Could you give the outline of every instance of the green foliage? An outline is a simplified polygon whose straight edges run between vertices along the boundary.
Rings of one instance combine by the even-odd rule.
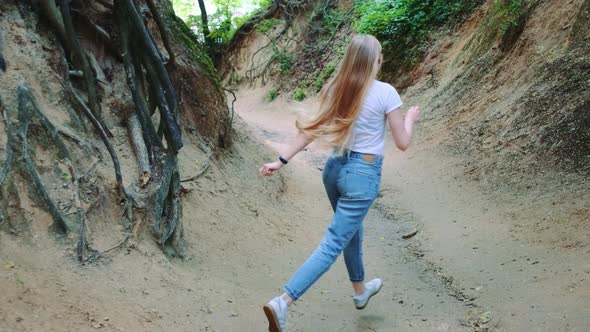
[[[238,28],[248,21],[251,17],[251,15],[247,15],[239,17],[234,17],[233,20],[233,25],[236,29]],[[235,31],[235,29],[233,29],[232,34],[232,36]]]
[[[187,0],[172,0],[172,4],[176,15],[181,18],[185,21],[191,14],[192,8],[193,10],[193,5],[191,1]]]
[[[272,0],[253,0],[252,3],[255,7],[262,9],[268,8],[272,4]]]
[[[352,19],[351,15],[348,15],[335,7],[336,1],[317,1],[315,6],[308,16],[307,30],[306,34],[312,38],[328,38],[334,34],[342,24],[344,21]]]
[[[315,79],[312,84],[313,89],[316,93],[320,91],[323,87],[327,80],[332,76],[335,71],[336,67],[336,63],[332,62],[327,65],[326,66]]]
[[[470,57],[478,57],[487,52],[493,43],[498,43],[499,49],[505,51],[511,48],[518,39],[523,30],[526,23],[527,10],[522,0],[495,0],[488,11],[474,38],[471,39],[467,45]]]
[[[281,74],[285,74],[290,72],[294,62],[293,56],[292,55],[282,51],[275,49],[275,53],[271,56],[270,62],[278,62],[279,64],[279,71]]]
[[[336,63],[329,63],[324,69],[321,74],[322,79],[326,79],[330,78],[335,71],[337,67]]]
[[[521,24],[521,18],[527,13],[522,0],[496,0],[492,8],[489,18],[489,27],[498,30],[502,35],[517,27]]]
[[[278,89],[276,87],[272,87],[267,93],[265,97],[265,99],[269,102],[271,102],[275,100],[279,95],[280,94]]]
[[[391,1],[383,1],[378,0],[376,1],[362,1],[358,3],[355,10],[359,16],[359,18],[355,25],[355,29],[360,33],[369,34],[379,37],[383,36],[390,23],[398,16],[400,16],[400,11],[404,8],[399,8]]]
[[[198,37],[191,28],[186,25],[178,16],[172,18],[175,23],[170,25],[169,26],[172,38],[178,41],[189,53],[189,54],[199,62],[210,76],[215,78],[215,82],[219,84],[219,77],[217,77],[217,72],[211,59],[204,45],[198,42]]]
[[[326,12],[326,13],[323,17],[323,27],[326,32],[331,35],[331,34],[335,33],[337,29],[342,23],[345,19],[346,18],[345,14],[340,11],[336,10],[330,10]]]
[[[272,18],[261,21],[256,27],[257,31],[261,33],[265,33],[271,30],[277,26],[283,23],[283,20]]]
[[[226,44],[230,40],[237,29],[252,17],[256,11],[260,10],[267,7],[271,4],[271,0],[209,0],[215,7],[217,11],[208,13],[208,23],[209,37],[218,45]],[[205,30],[202,25],[200,9],[196,0],[172,0],[173,7],[177,16],[181,18],[192,30],[202,36]],[[234,16],[234,12],[238,9],[247,8],[253,9],[243,16],[238,17]]]
[[[305,88],[304,88],[300,86],[292,93],[292,98],[297,101],[303,101],[306,97],[306,93]]]
[[[456,22],[479,6],[484,0],[399,0],[395,1],[387,0],[363,0],[357,2],[355,9],[358,19],[355,25],[356,32],[374,35],[383,42],[384,52],[389,53],[389,58],[395,57],[396,61],[403,65],[411,65],[418,61],[430,33],[436,29],[448,24]]]
[[[325,82],[319,77],[320,76],[316,77],[312,84],[312,86],[314,90],[316,93],[320,91],[321,91],[322,88]]]
[[[238,73],[234,71],[234,72],[231,73],[229,77],[229,82],[227,82],[231,85],[232,84],[239,84],[241,80],[241,78]]]

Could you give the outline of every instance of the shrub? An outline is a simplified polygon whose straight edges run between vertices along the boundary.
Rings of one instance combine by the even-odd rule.
[[[286,53],[280,52],[279,59],[279,71],[281,74],[285,74],[289,72],[290,72],[291,69],[293,64],[293,57],[290,55]]]
[[[303,101],[306,97],[306,93],[304,88],[300,87],[299,87],[293,92],[292,97],[293,99],[297,101]]]
[[[522,0],[496,0],[491,13],[493,23],[491,22],[503,35],[513,29],[518,28],[519,25],[522,18],[526,13]]]
[[[335,71],[337,66],[336,63],[332,62],[327,65],[326,66],[322,72],[321,75],[323,79],[327,79],[331,77]]]
[[[471,39],[467,45],[470,56],[475,58],[485,53],[493,43],[498,42],[501,50],[506,51],[512,48],[520,36],[524,29],[526,23],[527,11],[522,0],[496,0],[488,11],[474,38]]]
[[[323,27],[326,32],[331,35],[331,34],[335,33],[337,29],[340,25],[345,19],[345,14],[340,11],[336,10],[328,10],[323,17]]]
[[[316,93],[320,91],[325,83],[325,82],[319,75],[313,82],[312,84],[313,88]]]
[[[479,6],[484,0],[400,0],[396,1],[380,0],[363,0],[356,3],[355,10],[359,18],[355,26],[356,32],[374,35],[382,41],[386,58],[393,58],[402,65],[411,65],[418,61],[423,54],[424,45],[428,39],[429,33],[447,24],[455,23]]]
[[[287,53],[281,51],[276,48],[274,53],[269,61],[272,62],[278,62],[279,66],[279,71],[282,75],[283,74],[289,73],[291,69],[294,62],[293,56]]]
[[[265,33],[271,30],[277,26],[283,23],[283,21],[279,19],[272,18],[261,21],[256,27],[256,30],[261,33]]]
[[[356,11],[359,16],[359,18],[355,25],[356,30],[361,33],[374,35],[380,37],[384,35],[384,33],[388,26],[398,14],[396,7],[392,1],[378,1],[361,1],[357,3]]]
[[[319,92],[322,88],[328,79],[332,76],[336,69],[336,63],[332,62],[328,64],[327,64],[312,83],[312,87],[313,87],[315,92]]]
[[[274,101],[278,96],[280,94],[279,91],[276,87],[272,87],[267,93],[266,96],[266,100],[270,102]]]

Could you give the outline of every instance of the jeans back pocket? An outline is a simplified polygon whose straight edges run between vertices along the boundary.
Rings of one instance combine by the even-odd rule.
[[[374,169],[363,167],[351,167],[342,169],[341,177],[339,183],[339,190],[342,196],[354,199],[365,199],[372,200],[376,198],[378,194],[380,182],[380,173]]]

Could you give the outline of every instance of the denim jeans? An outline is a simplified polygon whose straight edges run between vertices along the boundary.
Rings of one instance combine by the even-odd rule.
[[[302,296],[332,265],[343,251],[343,253],[350,280],[356,282],[364,281],[364,271],[362,254],[363,221],[370,207],[378,195],[381,177],[382,157],[377,155],[372,163],[365,161],[362,154],[354,152],[347,152],[341,156],[333,156],[329,158],[323,171],[323,182],[334,213],[332,220],[320,244],[306,261],[296,272],[284,288],[285,293],[295,300]]]

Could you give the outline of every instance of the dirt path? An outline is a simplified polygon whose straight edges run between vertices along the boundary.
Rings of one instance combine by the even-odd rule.
[[[263,90],[242,91],[236,110],[249,124],[249,129],[237,119],[234,148],[220,159],[212,159],[208,171],[195,181],[183,183],[186,193],[183,198],[184,230],[188,245],[186,260],[168,260],[138,222],[138,235],[126,246],[110,252],[97,262],[82,267],[76,262],[74,249],[68,241],[59,241],[47,236],[48,215],[28,207],[25,220],[19,221],[25,232],[0,232],[0,331],[253,331],[264,331],[267,323],[260,307],[279,290],[319,242],[332,214],[320,180],[320,171],[327,154],[313,147],[302,153],[277,177],[263,179],[255,172],[262,162],[277,157],[251,137],[256,136],[275,149],[288,142],[294,134],[292,106],[282,99],[269,104],[262,100]],[[545,233],[536,233],[531,218],[545,211],[532,209],[534,197],[507,193],[504,201],[492,200],[479,192],[474,184],[466,181],[458,162],[421,142],[406,154],[393,152],[391,141],[385,161],[381,195],[366,220],[365,251],[367,277],[379,276],[385,281],[383,290],[364,311],[356,311],[352,305],[350,288],[342,259],[290,310],[288,331],[472,331],[474,320],[485,317],[492,331],[587,331],[590,324],[590,254],[588,241],[577,240],[570,246],[549,245]],[[101,252],[120,242],[121,231],[113,212],[116,202],[106,202],[97,212],[104,217],[88,225],[90,246]],[[182,174],[196,174],[202,170],[207,158],[194,141],[180,152],[179,160]],[[420,232],[412,239],[402,240],[400,235],[416,227]],[[552,230],[563,230],[567,223],[552,224]]]
[[[368,270],[384,278],[390,287],[368,316],[356,316],[356,327],[370,322],[362,331],[412,330],[421,331],[441,330],[460,331],[462,319],[476,320],[484,311],[491,320],[487,325],[493,330],[506,331],[586,331],[590,323],[590,251],[586,243],[577,243],[576,250],[548,246],[545,240],[525,226],[531,224],[526,215],[536,216],[539,212],[529,210],[534,197],[515,197],[507,192],[502,200],[493,200],[478,191],[476,185],[465,180],[458,161],[427,145],[415,147],[405,154],[393,150],[393,143],[388,141],[381,194],[367,220],[366,244]],[[271,147],[278,149],[295,135],[293,125],[297,110],[315,107],[313,100],[304,105],[293,105],[281,99],[269,104],[262,101],[264,91],[257,90],[242,94],[237,111]],[[350,320],[350,313],[343,308],[348,303],[321,304],[329,299],[316,293],[326,285],[342,284],[342,290],[331,290],[340,294],[347,294],[342,265],[338,265],[304,300],[308,303],[304,309],[294,309],[303,319],[291,319],[299,329],[302,320],[306,322],[303,330],[332,330],[330,324]],[[323,202],[319,171],[327,154],[312,146],[290,168],[289,180],[305,187],[305,196],[312,192]],[[400,240],[400,234],[416,226],[421,232],[412,240]],[[304,196],[287,191],[294,201]],[[313,316],[328,318],[319,325]],[[379,319],[380,312],[387,313]]]

